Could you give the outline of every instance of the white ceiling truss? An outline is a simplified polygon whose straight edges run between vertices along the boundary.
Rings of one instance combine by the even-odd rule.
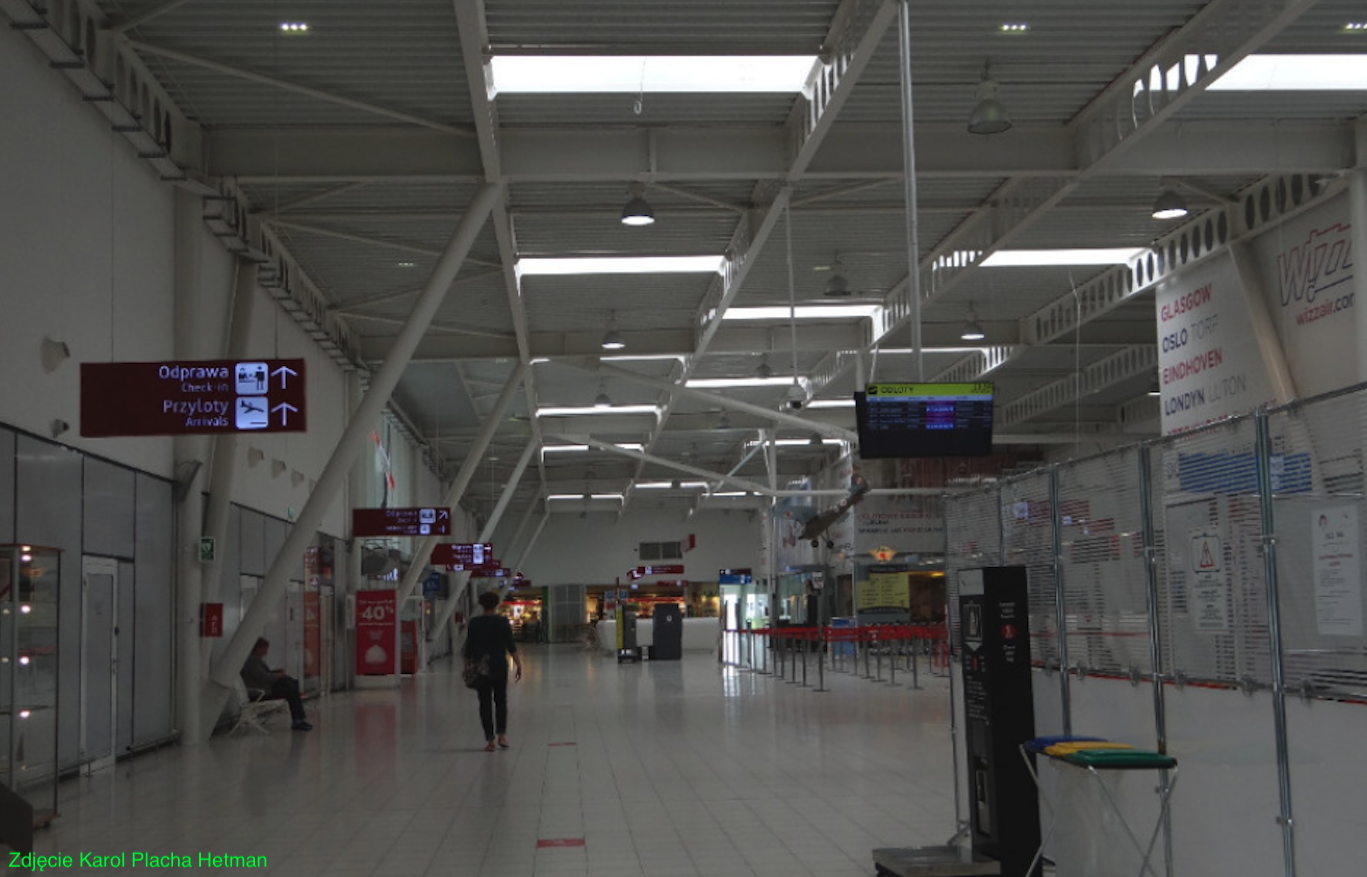
[[[384,361],[456,223],[484,182],[505,187],[398,386],[390,412],[436,469],[453,478],[517,365],[529,367],[518,396],[493,438],[467,496],[484,515],[510,502],[519,537],[544,523],[550,494],[622,494],[618,515],[643,497],[699,509],[699,491],[638,490],[637,483],[682,472],[764,495],[831,460],[821,447],[755,451],[757,438],[854,437],[852,408],[789,410],[785,384],[700,390],[687,381],[750,377],[762,362],[816,400],[848,399],[860,380],[906,378],[916,310],[927,379],[997,382],[1000,443],[1048,445],[1151,437],[1156,424],[1153,288],[1164,279],[1342,191],[1341,174],[1367,161],[1367,91],[1248,96],[1208,87],[1248,54],[1367,53],[1367,35],[1346,31],[1360,4],[1336,0],[1199,0],[990,3],[927,0],[910,5],[917,199],[914,224],[905,205],[897,0],[707,0],[688,4],[547,0],[400,0],[367,6],[304,1],[290,12],[311,19],[307,36],[282,36],[271,4],[172,0],[0,0],[0,8],[163,181],[202,196],[204,222],[228,249],[259,265],[259,284],[342,367],[370,372]],[[803,94],[500,95],[488,64],[496,54],[586,54],[619,55],[811,55],[821,58]],[[711,275],[519,277],[520,257],[724,255],[724,271]],[[1108,268],[984,268],[981,262],[1002,249],[1072,247],[1148,248],[1139,265]],[[727,317],[753,307],[789,307],[790,293],[799,305],[851,303],[882,307],[874,317],[745,321]],[[964,130],[986,64],[1016,127],[988,138]],[[1175,182],[1194,209],[1187,221],[1161,222],[1147,215],[1162,182]],[[537,455],[535,477],[513,478],[528,443],[555,442],[578,435],[590,453]],[[651,405],[658,413],[538,417],[538,409],[590,407],[601,392],[618,405]],[[634,183],[654,207],[655,225],[627,229],[616,221]],[[915,228],[920,306],[910,302],[907,228]],[[599,344],[609,326],[622,335],[626,359],[606,358]],[[987,339],[970,346],[957,335],[971,313],[986,327]],[[848,298],[822,295],[837,272]],[[1003,32],[1003,22],[1029,22],[1027,32]]]

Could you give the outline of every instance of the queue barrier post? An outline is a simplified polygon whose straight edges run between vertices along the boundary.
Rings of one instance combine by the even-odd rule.
[[[802,649],[802,678],[801,687],[809,687],[807,676],[807,655],[810,650],[806,643],[811,642],[811,628],[804,628],[801,639],[803,644]]]
[[[818,687],[814,690],[817,692],[826,692],[827,690],[824,685],[824,676],[825,654],[828,650],[827,644],[829,639],[829,627],[817,627],[815,632],[819,646],[818,651],[818,660],[817,664],[818,672]]]
[[[899,624],[891,632],[891,644],[887,653],[887,683],[894,687],[897,682],[897,658],[906,640],[906,626]]]

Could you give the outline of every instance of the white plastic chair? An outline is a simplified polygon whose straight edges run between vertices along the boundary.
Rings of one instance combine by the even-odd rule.
[[[274,713],[288,707],[287,701],[280,699],[266,699],[266,692],[259,689],[248,689],[243,681],[239,677],[235,685],[239,709],[237,720],[230,732],[230,737],[242,728],[254,729],[262,733],[270,733],[269,729],[263,721]]]

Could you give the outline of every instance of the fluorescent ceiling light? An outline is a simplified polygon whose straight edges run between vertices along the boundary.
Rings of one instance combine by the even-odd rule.
[[[636,257],[581,257],[559,258],[524,257],[518,259],[515,266],[516,273],[520,276],[555,275],[680,273],[720,273],[724,271],[725,257],[716,255],[700,256]]]
[[[687,358],[681,354],[621,354],[617,355],[605,355],[598,357],[602,362],[609,362],[652,361],[673,360],[684,362]]]
[[[508,56],[494,56],[490,62],[495,94],[510,93],[797,93],[803,90],[817,60],[815,55],[787,56]]]
[[[562,452],[585,452],[590,450],[590,446],[585,444],[566,444],[564,445],[548,445],[543,447],[543,453]],[[616,443],[615,447],[627,450],[632,450],[640,452],[644,451],[644,445],[639,443]]]
[[[599,500],[605,500],[624,501],[624,495],[619,493],[612,494],[591,494],[586,497],[584,494],[552,494],[547,497],[550,500],[572,501]]]
[[[754,376],[750,377],[701,379],[691,379],[686,382],[685,386],[689,388],[704,389],[713,389],[747,387],[782,386],[788,386],[792,384],[792,378],[788,376],[781,376],[761,377]]]
[[[714,492],[708,495],[710,497],[741,497],[752,496],[751,493],[743,491],[727,491],[723,492]]]
[[[678,482],[670,481],[645,481],[634,484],[637,489],[704,489],[709,486],[707,482],[699,481],[682,481]]]
[[[779,439],[772,442],[777,446],[782,447],[811,446],[811,439],[804,439],[793,438],[791,439]],[[839,445],[843,444],[842,439],[828,438],[823,438],[822,443],[828,445]],[[750,440],[745,443],[746,448],[754,447],[755,445],[765,443],[757,440]]]
[[[607,407],[591,406],[584,406],[548,407],[538,408],[536,413],[538,417],[573,416],[588,414],[653,414],[658,417],[662,410],[659,406],[651,405],[618,405]]]
[[[280,23],[279,28],[282,32],[291,33],[303,33],[309,31],[309,25],[305,22],[285,21]]]
[[[1345,54],[1341,55],[1249,55],[1208,86],[1210,91],[1367,91],[1367,54]]]
[[[981,267],[1052,266],[1107,265],[1127,264],[1147,253],[1146,248],[1119,248],[1061,249],[1051,250],[1006,250],[998,251],[981,262]]]
[[[1029,24],[1026,22],[1012,22],[1010,23],[1004,23],[1000,25],[1000,31],[1007,33],[1021,33],[1029,31]]]
[[[808,402],[805,407],[809,409],[824,409],[851,408],[855,407],[854,399],[814,399]]]
[[[979,346],[932,346],[923,346],[922,352],[933,354],[957,354],[986,353],[990,348]],[[912,348],[879,348],[877,352],[881,355],[909,355],[915,352]]]
[[[874,317],[883,310],[882,305],[852,305],[817,305],[797,306],[795,314],[797,320],[824,320]],[[768,320],[772,321],[787,320],[793,315],[788,306],[768,306],[766,307],[733,307],[728,309],[723,316],[723,320],[748,321]]]

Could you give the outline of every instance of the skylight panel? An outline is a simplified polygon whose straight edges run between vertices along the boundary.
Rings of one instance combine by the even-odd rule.
[[[1367,54],[1345,55],[1249,55],[1208,86],[1210,91],[1367,91]]]
[[[719,255],[697,256],[629,257],[572,257],[558,258],[524,257],[516,261],[515,270],[519,276],[552,275],[683,273],[720,273],[724,272],[725,258]]]
[[[539,93],[793,93],[801,92],[818,59],[813,55],[791,56],[540,56],[510,55],[491,58],[492,83],[496,94]]]
[[[1122,248],[1059,249],[1047,250],[1006,250],[998,251],[981,262],[981,267],[1055,266],[1110,265],[1128,264],[1146,253],[1144,248]]]

